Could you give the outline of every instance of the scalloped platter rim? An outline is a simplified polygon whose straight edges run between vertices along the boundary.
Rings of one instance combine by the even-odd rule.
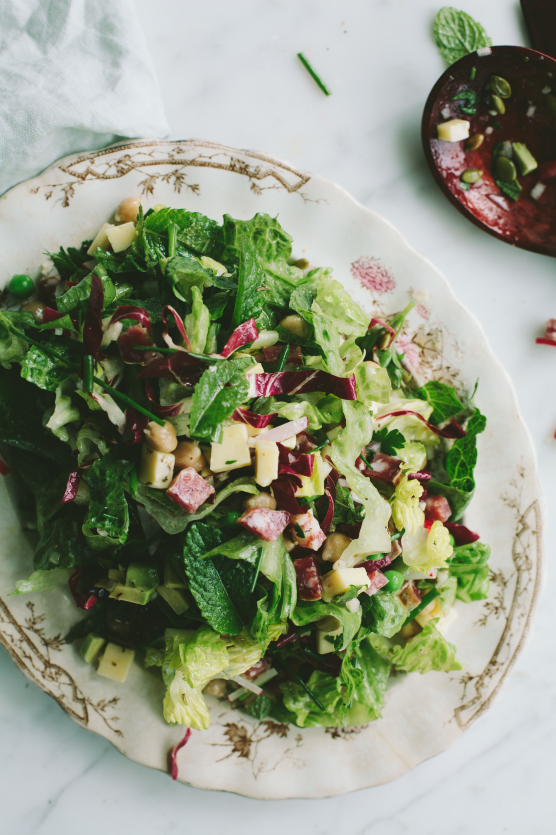
[[[179,756],[179,780],[199,788],[229,791],[260,799],[333,796],[395,780],[423,761],[446,750],[486,710],[506,680],[529,631],[542,580],[543,504],[532,441],[519,413],[512,382],[490,349],[479,321],[456,298],[442,273],[411,247],[389,221],[358,203],[340,186],[262,153],[235,149],[204,140],[160,141],[146,139],[111,146],[94,153],[74,154],[56,162],[37,177],[8,191],[0,201],[0,287],[16,272],[38,276],[46,252],[91,238],[123,198],[139,192],[146,208],[162,203],[205,213],[219,220],[224,212],[247,219],[259,210],[277,216],[294,240],[294,256],[329,267],[367,312],[389,313],[402,308],[411,296],[418,302],[403,336],[406,355],[419,377],[460,383],[471,389],[480,377],[477,403],[488,419],[487,431],[480,437],[476,495],[465,519],[492,546],[490,599],[468,605],[456,603],[458,616],[448,634],[465,666],[463,672],[404,676],[387,692],[382,718],[366,727],[350,729],[298,728],[267,720],[259,722],[212,698],[210,730],[194,734]],[[0,640],[25,675],[54,698],[75,721],[110,740],[125,756],[151,767],[167,770],[167,753],[182,737],[182,729],[164,724],[161,712],[162,684],[156,675],[135,665],[124,686],[100,678],[61,637],[77,618],[70,596],[61,590],[42,595],[8,597],[17,579],[31,572],[31,549],[21,528],[8,476],[0,485]]]

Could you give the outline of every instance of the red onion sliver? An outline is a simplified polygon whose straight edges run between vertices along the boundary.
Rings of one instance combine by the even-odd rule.
[[[188,728],[185,733],[184,737],[182,739],[169,753],[170,767],[171,775],[173,780],[177,780],[178,776],[178,772],[177,755],[180,749],[185,746],[189,739],[192,733],[191,728]]]
[[[466,433],[464,429],[453,420],[443,429],[440,428],[430,423],[418,412],[410,410],[398,410],[378,416],[375,420],[381,420],[390,417],[394,417],[408,415],[416,416],[420,420],[435,434],[440,437],[450,439],[456,439],[465,437]]]
[[[304,416],[274,428],[265,433],[264,434],[264,440],[275,441],[273,442],[279,443],[305,430],[308,426],[308,418]]]

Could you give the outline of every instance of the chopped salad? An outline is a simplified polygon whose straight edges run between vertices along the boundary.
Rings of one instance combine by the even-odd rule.
[[[94,664],[100,675],[131,686],[140,664],[161,677],[165,687],[162,708],[165,721],[200,730],[210,726],[207,696],[222,698],[260,720],[268,716],[300,726],[354,726],[378,719],[392,673],[461,670],[455,647],[445,637],[456,599],[467,603],[487,597],[490,548],[461,522],[473,494],[478,437],[487,422],[468,394],[438,380],[419,385],[396,346],[412,304],[392,317],[370,318],[327,270],[292,258],[292,240],[276,220],[263,213],[243,221],[225,215],[221,223],[195,212],[158,205],[144,213],[138,198],[129,198],[91,241],[50,254],[56,273],[34,282],[26,275],[13,276],[0,308],[0,450],[3,473],[18,481],[18,502],[35,547],[33,573],[16,584],[17,595],[67,586],[80,613],[67,633],[85,663]]]

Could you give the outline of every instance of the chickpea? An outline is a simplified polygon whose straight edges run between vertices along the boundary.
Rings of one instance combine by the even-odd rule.
[[[296,543],[293,542],[288,536],[284,535],[283,539],[284,541],[284,545],[287,551],[290,552],[296,547]]]
[[[175,469],[180,470],[191,467],[197,472],[203,471],[207,464],[207,462],[198,444],[192,441],[180,441],[177,445],[174,452],[175,458]]]
[[[115,219],[117,223],[135,222],[136,220],[141,202],[140,198],[136,196],[132,196],[125,199],[120,203],[115,213]]]
[[[266,508],[271,510],[275,510],[277,506],[277,502],[273,496],[265,492],[261,492],[260,494],[251,496],[245,500],[243,506],[246,511],[253,508]]]
[[[279,326],[284,328],[301,337],[308,337],[310,334],[310,328],[307,322],[298,314],[293,314],[287,316],[279,322]]]
[[[218,698],[223,698],[226,694],[227,684],[226,680],[222,679],[213,679],[207,683],[203,690],[203,693],[214,696]]]
[[[42,322],[45,304],[39,301],[31,301],[22,306],[21,309],[22,312],[28,312],[32,313],[34,317],[37,324],[41,324]]]
[[[161,426],[153,421],[150,421],[144,431],[145,438],[147,443],[153,450],[161,452],[169,453],[174,451],[178,444],[175,429],[169,421],[165,421],[164,426]]]
[[[76,505],[85,505],[89,504],[90,500],[90,490],[88,484],[82,479],[79,484],[76,495],[74,501]]]
[[[328,562],[334,562],[339,559],[352,540],[347,536],[341,533],[332,533],[327,538],[322,551],[322,559]]]

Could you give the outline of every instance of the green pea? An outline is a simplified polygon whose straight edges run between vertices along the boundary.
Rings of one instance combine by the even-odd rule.
[[[227,513],[223,520],[224,525],[228,526],[232,526],[237,524],[239,518],[241,517],[242,513],[237,511],[232,511]]]
[[[34,288],[34,284],[31,278],[25,274],[16,274],[11,279],[8,285],[9,292],[17,299],[24,299],[29,297],[33,292]]]
[[[384,587],[387,591],[391,592],[395,592],[399,590],[403,584],[404,578],[402,574],[394,570],[389,570],[391,571],[384,572],[384,576],[388,579],[388,584]]]
[[[482,170],[470,168],[465,170],[461,175],[461,180],[466,183],[476,183],[482,178],[483,172]]]
[[[507,111],[503,99],[497,95],[493,95],[492,100],[494,107],[499,114],[503,114]]]
[[[495,171],[497,176],[502,180],[506,182],[513,182],[517,177],[517,173],[516,168],[513,162],[505,156],[499,156],[495,163]]]
[[[504,98],[509,98],[512,92],[510,84],[503,78],[495,75],[490,77],[490,87],[493,93],[497,96]]]

